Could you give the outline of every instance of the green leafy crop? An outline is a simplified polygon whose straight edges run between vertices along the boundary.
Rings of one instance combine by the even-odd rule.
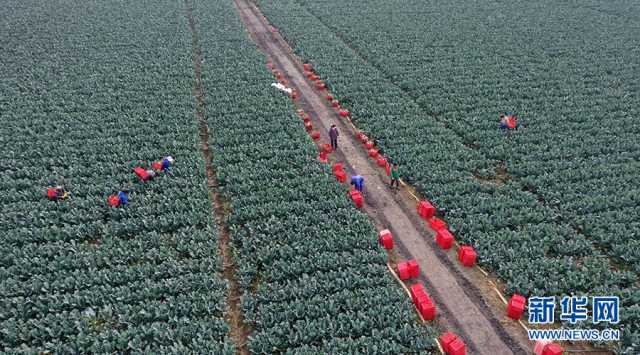
[[[637,182],[640,134],[637,123],[639,102],[638,20],[640,12],[637,2],[477,1],[357,1],[259,0],[258,5],[303,60],[310,62],[327,84],[331,93],[349,110],[356,125],[375,140],[391,159],[400,159],[405,178],[437,206],[461,242],[473,244],[479,252],[479,261],[506,282],[508,293],[559,295],[577,293],[620,294],[624,316],[622,352],[638,353],[640,321],[636,300],[640,294],[637,281],[640,269],[638,209],[640,188]],[[519,112],[523,126],[517,131],[505,132],[498,129],[499,114],[506,111]]]

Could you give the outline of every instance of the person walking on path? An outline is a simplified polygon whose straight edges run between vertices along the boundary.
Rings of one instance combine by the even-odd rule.
[[[399,180],[400,176],[399,167],[397,163],[394,163],[390,173],[391,182],[390,185],[393,190],[394,185],[394,183],[397,190],[399,187]]]
[[[332,149],[335,150],[337,149],[337,141],[339,134],[335,124],[332,124],[330,129],[329,130],[329,135],[331,143]]]

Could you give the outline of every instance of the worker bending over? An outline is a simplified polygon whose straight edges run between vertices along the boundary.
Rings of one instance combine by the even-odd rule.
[[[65,190],[64,186],[59,185],[59,186],[49,188],[47,191],[47,196],[49,200],[56,201],[60,201],[64,200],[69,197],[70,193]]]
[[[515,115],[501,115],[500,118],[500,129],[518,130],[517,129],[517,115],[513,114]]]

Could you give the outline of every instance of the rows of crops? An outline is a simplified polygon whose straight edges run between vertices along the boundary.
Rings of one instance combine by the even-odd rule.
[[[3,2],[2,15],[0,98],[0,189],[3,199],[0,214],[0,353],[115,353],[134,352],[157,353],[235,353],[227,338],[228,327],[223,318],[226,284],[220,276],[220,262],[217,252],[217,231],[212,219],[191,91],[193,74],[191,38],[186,22],[184,3],[172,1],[141,2],[52,0]],[[145,185],[134,182],[133,166],[146,165],[170,153],[176,158],[172,176],[163,176]],[[130,206],[118,209],[107,207],[106,196],[128,187]],[[46,200],[46,187],[64,183],[72,198],[58,203]]]
[[[640,28],[637,22],[617,21],[629,2],[617,1],[610,5],[619,13],[605,14],[589,5],[601,2],[559,4],[552,1],[535,2],[477,3],[470,5],[463,1],[443,4],[408,3],[410,10],[380,24],[379,19],[397,7],[397,2],[381,2],[337,17],[325,7],[309,2],[310,11],[320,17],[402,88],[406,89],[428,112],[441,113],[441,118],[467,142],[477,145],[484,156],[506,162],[508,172],[522,178],[522,184],[536,189],[551,205],[559,208],[612,256],[630,265],[636,272],[640,272],[640,244],[637,206],[640,202],[640,186],[628,183],[640,168],[640,126],[632,120],[640,114],[640,62],[637,58]],[[519,111],[526,125],[526,132],[506,137],[496,128],[496,118],[501,110]],[[429,8],[429,21],[415,13],[424,8]],[[626,13],[640,18],[640,9],[636,6]],[[368,31],[385,33],[384,37],[369,41],[374,34]],[[518,12],[515,29],[513,20],[503,15]],[[352,17],[358,20],[345,27],[344,20]],[[478,19],[478,13],[494,15],[487,19]],[[470,38],[471,33],[482,33]]]
[[[7,4],[2,18],[11,34],[0,39],[0,61],[6,70],[0,80],[0,120],[3,132],[0,148],[6,154],[0,165],[4,202],[1,208],[2,236],[0,240],[0,348],[7,353],[111,353],[116,352],[235,353],[224,318],[227,283],[221,278],[217,228],[213,221],[194,111],[192,46],[184,2],[74,2],[59,0],[45,4],[27,1]],[[242,288],[244,316],[254,331],[249,344],[252,352],[294,351],[303,353],[367,351],[393,353],[433,349],[433,329],[418,324],[411,303],[387,272],[385,255],[376,244],[376,233],[368,219],[349,204],[345,191],[315,159],[317,152],[288,100],[268,85],[273,80],[264,66],[265,60],[248,38],[230,1],[199,3],[194,10],[204,56],[202,70],[206,99],[205,115],[208,119],[221,190],[229,199],[229,220]],[[177,158],[170,174],[143,184],[134,180],[133,167],[146,166],[168,153]],[[72,197],[59,203],[45,199],[46,187],[63,183]],[[107,207],[106,197],[124,188],[129,191],[129,206],[118,208]]]
[[[244,293],[243,308],[246,319],[253,329],[249,344],[251,352],[340,353],[368,352],[397,354],[432,349],[434,335],[429,327],[419,325],[410,301],[388,273],[385,254],[377,244],[376,232],[366,215],[354,208],[348,199],[345,188],[336,182],[328,168],[316,161],[317,149],[307,134],[288,97],[269,86],[275,80],[265,66],[266,59],[250,41],[230,1],[214,1],[197,4],[198,32],[203,53],[203,81],[206,94],[206,117],[211,130],[210,140],[215,157],[214,163],[221,192],[230,199],[228,220],[239,271],[239,280]]]
[[[637,22],[612,21],[625,13],[624,3],[632,12],[638,9],[624,2],[617,2],[617,13],[607,15],[601,7],[576,7],[574,3],[482,2],[429,2],[419,1],[329,2],[260,0],[259,6],[301,57],[311,62],[344,106],[350,110],[358,127],[375,137],[387,155],[400,159],[406,179],[437,204],[459,239],[478,248],[481,262],[506,282],[508,294],[517,291],[526,295],[557,295],[579,293],[620,295],[623,304],[623,350],[632,351],[640,345],[640,292],[637,287],[638,265],[638,186],[630,183],[638,169],[638,126],[631,119],[637,115],[638,97]],[[497,130],[497,115],[505,110],[519,111],[526,127],[510,134]],[[607,257],[630,266],[628,271],[611,265]],[[575,39],[587,31],[594,39],[593,43]],[[611,33],[622,33],[617,41],[611,41]]]

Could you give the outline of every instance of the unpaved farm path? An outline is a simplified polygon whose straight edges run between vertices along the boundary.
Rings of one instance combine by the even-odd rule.
[[[321,131],[321,141],[328,142],[327,129],[335,123],[341,133],[338,150],[331,154],[332,159],[343,162],[348,173],[365,177],[364,208],[378,229],[390,229],[398,246],[398,255],[392,255],[392,259],[396,258],[405,259],[415,258],[420,266],[421,276],[417,281],[422,282],[435,302],[438,311],[437,326],[440,330],[450,330],[459,335],[467,345],[467,353],[493,355],[530,353],[533,346],[518,323],[507,318],[504,304],[478,268],[464,268],[459,264],[455,250],[442,251],[433,240],[433,233],[416,214],[416,201],[405,186],[400,193],[394,194],[388,187],[388,182],[381,170],[367,154],[356,137],[357,131],[350,123],[340,118],[327,103],[322,93],[316,90],[304,74],[301,62],[294,56],[290,47],[277,32],[272,32],[267,20],[252,2],[245,0],[234,0],[241,17],[253,39],[264,53],[270,58],[277,69],[285,75],[290,87],[294,88],[300,93],[299,106],[311,115],[313,126]]]

